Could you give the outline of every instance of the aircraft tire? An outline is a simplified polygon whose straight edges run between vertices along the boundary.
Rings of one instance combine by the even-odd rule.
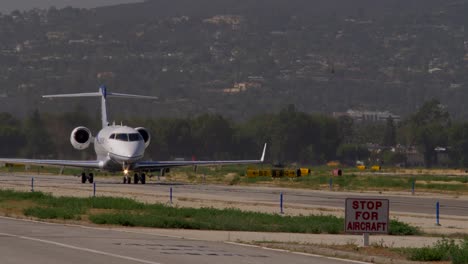
[[[138,184],[139,178],[139,176],[136,172],[134,175],[134,184]]]
[[[127,184],[131,184],[131,177],[129,176],[127,176]]]
[[[127,176],[124,176],[123,179],[123,184],[126,184],[127,182]]]
[[[89,173],[88,178],[88,182],[92,184],[94,180],[94,176],[93,173]]]
[[[140,177],[140,180],[141,184],[146,184],[146,177],[145,173],[142,173]]]
[[[83,184],[86,183],[87,178],[85,173],[83,172],[81,175],[81,181]]]

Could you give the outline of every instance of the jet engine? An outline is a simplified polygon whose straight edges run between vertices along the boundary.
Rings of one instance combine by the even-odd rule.
[[[145,144],[145,148],[149,146],[151,139],[151,137],[147,129],[142,127],[139,127],[134,129],[137,130],[140,134],[144,140]]]
[[[73,130],[70,137],[70,141],[72,145],[75,149],[82,150],[88,148],[90,144],[92,141],[92,137],[91,133],[89,129],[81,126],[82,127],[78,127]]]

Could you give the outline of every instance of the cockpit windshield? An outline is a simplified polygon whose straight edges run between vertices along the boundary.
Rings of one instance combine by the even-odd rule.
[[[138,133],[130,133],[132,134],[128,134],[129,138],[129,141],[138,141],[143,140],[142,136]]]
[[[116,135],[115,139],[121,141],[128,141],[128,134],[116,134]]]
[[[128,134],[124,133],[118,133],[116,134],[112,134],[110,137],[110,139],[113,139],[121,141],[138,141],[143,140],[142,136],[138,133],[132,133]]]

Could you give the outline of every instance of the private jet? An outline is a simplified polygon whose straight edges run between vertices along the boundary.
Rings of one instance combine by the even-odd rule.
[[[102,128],[94,137],[89,128],[82,126],[78,126],[71,132],[70,139],[71,145],[78,150],[83,150],[93,144],[96,154],[96,160],[53,160],[31,159],[22,159],[0,158],[0,163],[30,165],[82,168],[81,183],[93,183],[94,179],[93,170],[113,172],[123,171],[123,183],[128,184],[133,181],[129,174],[134,172],[133,179],[134,184],[146,184],[146,173],[159,172],[161,176],[172,167],[189,166],[217,165],[232,164],[250,164],[263,163],[266,150],[266,143],[264,146],[263,151],[259,160],[223,160],[201,161],[147,161],[143,160],[145,149],[149,146],[151,139],[150,133],[146,128],[142,127],[133,128],[128,126],[112,124],[108,123],[107,114],[106,99],[112,97],[142,99],[157,99],[157,97],[127,94],[108,92],[105,86],[100,86],[98,92],[66,94],[44,95],[43,98],[101,97],[101,112]]]

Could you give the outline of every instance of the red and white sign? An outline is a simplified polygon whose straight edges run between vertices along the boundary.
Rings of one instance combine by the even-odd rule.
[[[389,199],[369,199],[347,198],[345,208],[345,232],[352,233],[388,233],[389,217]]]

